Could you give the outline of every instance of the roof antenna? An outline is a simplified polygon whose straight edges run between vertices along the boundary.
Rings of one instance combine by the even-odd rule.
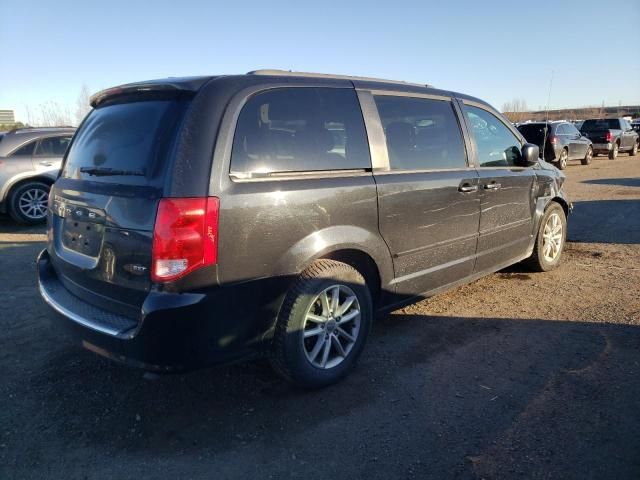
[[[548,94],[547,103],[545,109],[545,123],[543,140],[542,149],[542,159],[545,160],[546,139],[549,128],[548,121],[549,121],[548,117],[550,98],[551,94],[552,86],[554,72],[552,69],[551,75]]]

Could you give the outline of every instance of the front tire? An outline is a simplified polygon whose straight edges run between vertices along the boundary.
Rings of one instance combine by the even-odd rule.
[[[612,160],[616,159],[618,155],[619,151],[619,147],[618,143],[614,143],[613,147],[612,148],[609,152],[609,159]]]
[[[28,182],[18,186],[12,191],[9,198],[8,210],[10,215],[16,222],[24,224],[37,224],[46,221],[47,208],[50,186],[42,182]]]
[[[553,270],[559,265],[566,239],[567,224],[565,212],[561,205],[555,202],[551,202],[546,209],[544,214],[541,219],[532,255],[524,262],[534,271],[543,272]]]
[[[301,274],[289,291],[277,320],[274,334],[272,364],[275,370],[286,379],[301,388],[310,389],[325,387],[338,381],[352,370],[365,345],[371,327],[373,310],[370,292],[362,275],[352,267],[342,262],[324,259],[315,262]]]
[[[588,165],[591,163],[593,155],[593,151],[592,147],[588,147],[587,151],[584,158],[581,161],[582,165]]]
[[[638,152],[638,142],[636,142],[633,147],[632,150],[629,151],[629,155],[631,156],[635,156]]]

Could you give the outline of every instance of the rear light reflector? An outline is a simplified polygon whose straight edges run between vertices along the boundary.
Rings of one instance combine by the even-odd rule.
[[[186,275],[199,268],[216,264],[217,259],[219,199],[215,197],[205,197],[203,198],[165,198],[160,200],[157,213],[153,236],[152,265],[151,277],[154,282],[162,282],[173,281]]]
[[[550,141],[552,145],[556,145],[558,141],[558,140],[556,136],[551,136],[550,139]]]
[[[606,133],[606,141],[609,142],[607,143],[612,142],[613,137],[611,132],[610,131]]]

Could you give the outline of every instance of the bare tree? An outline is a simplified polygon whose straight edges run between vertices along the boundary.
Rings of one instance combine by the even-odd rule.
[[[83,84],[80,90],[76,103],[76,109],[75,116],[76,124],[80,124],[86,115],[91,111],[90,100],[90,96],[89,89],[86,84]]]
[[[526,120],[529,115],[528,112],[529,112],[526,101],[523,99],[513,99],[512,101],[504,103],[502,107],[502,111],[509,120],[513,122],[518,122]]]

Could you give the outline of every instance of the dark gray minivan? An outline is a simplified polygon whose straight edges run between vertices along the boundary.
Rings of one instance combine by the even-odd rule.
[[[571,206],[562,192],[563,174],[539,158],[538,147],[527,143],[509,121],[484,102],[473,97],[417,84],[352,77],[268,70],[241,75],[170,79],[129,84],[106,90],[92,97],[93,110],[85,119],[73,139],[51,193],[48,214],[47,246],[38,259],[39,292],[84,347],[109,358],[158,372],[181,371],[215,363],[266,355],[286,378],[306,389],[334,383],[351,369],[361,353],[376,313],[389,311],[524,260],[535,270],[550,270],[559,263],[566,236],[566,218]]]

